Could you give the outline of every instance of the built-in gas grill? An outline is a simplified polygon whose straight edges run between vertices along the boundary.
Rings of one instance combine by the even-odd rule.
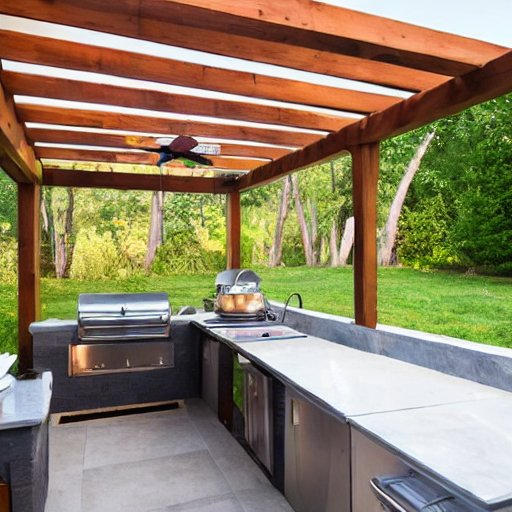
[[[163,338],[169,337],[171,312],[167,293],[135,293],[133,294],[80,294],[78,302],[78,338],[83,341],[110,341],[134,339]]]
[[[164,293],[135,293],[133,294],[80,294],[78,302],[78,343],[70,345],[69,360],[69,375],[78,376],[111,373],[142,371],[174,367],[174,344],[169,340],[171,311],[168,295]]]

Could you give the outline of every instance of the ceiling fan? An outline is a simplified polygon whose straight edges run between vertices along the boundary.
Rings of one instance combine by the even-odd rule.
[[[160,157],[157,164],[160,167],[172,160],[180,160],[188,167],[194,168],[198,165],[205,166],[212,166],[214,162],[202,155],[216,155],[220,154],[220,146],[213,144],[200,144],[194,138],[187,136],[179,136],[173,139],[165,137],[156,139],[156,143],[160,146],[159,148],[145,147],[138,148],[148,152],[158,153]]]

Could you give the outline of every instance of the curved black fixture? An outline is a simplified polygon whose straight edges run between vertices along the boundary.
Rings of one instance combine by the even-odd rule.
[[[302,296],[297,292],[293,292],[295,293],[290,294],[285,303],[285,305],[283,309],[283,315],[280,323],[284,323],[286,312],[290,301],[295,295],[298,299],[299,305],[300,310],[301,309],[303,308],[303,301]]]

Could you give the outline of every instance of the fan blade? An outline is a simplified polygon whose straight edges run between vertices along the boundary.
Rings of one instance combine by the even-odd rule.
[[[174,152],[185,153],[189,152],[192,149],[198,145],[198,142],[194,138],[186,136],[179,136],[173,140],[169,146],[170,150]]]
[[[184,152],[186,153],[181,153],[176,155],[176,158],[181,158],[192,161],[205,166],[212,166],[213,162],[209,159],[195,153],[191,152]]]
[[[156,165],[160,167],[162,165],[174,159],[175,157],[175,155],[171,152],[160,152],[160,157]]]

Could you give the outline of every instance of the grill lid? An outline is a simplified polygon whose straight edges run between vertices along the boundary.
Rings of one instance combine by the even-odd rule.
[[[134,293],[132,294],[80,294],[78,301],[78,313],[79,335],[80,339],[120,339],[128,337],[138,338],[151,337],[165,337],[169,335],[170,315],[170,305],[167,293]]]

